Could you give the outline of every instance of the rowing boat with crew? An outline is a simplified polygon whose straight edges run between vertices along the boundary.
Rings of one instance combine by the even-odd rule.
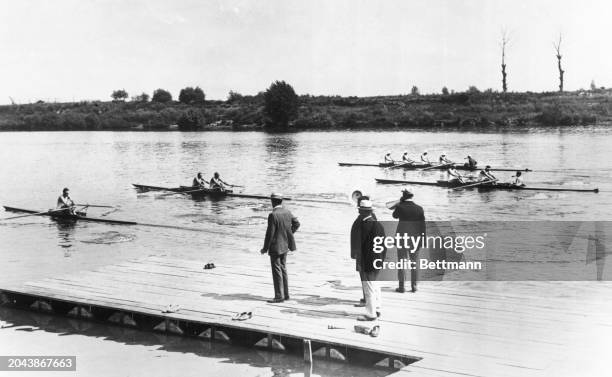
[[[258,199],[264,199],[269,200],[270,196],[252,194],[234,193],[233,190],[227,189],[223,190],[217,189],[203,188],[187,186],[169,187],[156,186],[137,184],[132,184],[139,192],[158,191],[166,191],[171,193],[189,195],[194,198],[211,197],[215,198],[232,197]],[[285,197],[284,200],[291,200],[291,198]]]
[[[7,206],[3,206],[6,212],[10,212],[25,213],[29,215],[44,216],[49,216],[55,220],[64,221],[76,221],[81,220],[91,222],[125,225],[136,225],[139,223],[132,221],[117,220],[111,219],[107,219],[96,217],[89,217],[83,212],[78,211],[72,212],[69,208],[53,209],[46,211],[41,211]]]
[[[395,180],[375,178],[376,182],[382,184],[422,185],[433,186],[448,188],[475,188],[480,191],[503,190],[519,190],[542,191],[555,191],[578,192],[588,192],[599,193],[599,188],[587,189],[570,188],[558,187],[532,187],[516,185],[509,183],[489,183],[485,182],[481,183],[477,182],[472,182],[462,183],[457,180],[439,180],[435,182],[421,181]]]
[[[472,167],[464,164],[456,163],[437,164],[425,163],[399,162],[387,162],[375,164],[359,163],[352,163],[340,162],[339,165],[344,167],[359,166],[377,167],[391,169],[420,170],[446,170],[451,167],[455,168],[456,170],[469,171],[476,171],[482,169],[478,167]],[[495,171],[517,171],[530,172],[533,170],[526,168],[511,168],[491,167],[490,170]]]

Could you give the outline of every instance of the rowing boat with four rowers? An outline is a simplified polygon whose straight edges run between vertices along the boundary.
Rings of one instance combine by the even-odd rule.
[[[359,163],[339,162],[338,165],[344,167],[362,166],[367,167],[392,168],[402,168],[406,170],[447,170],[450,165],[446,164],[441,165],[428,163],[415,163],[411,164],[398,161],[394,163],[379,163],[375,164],[365,163]],[[512,172],[516,171],[531,172],[532,170],[528,168],[514,168],[492,167],[491,166],[490,171],[507,171]],[[472,167],[466,164],[453,163],[452,165],[456,170],[467,171],[477,171],[478,167]]]
[[[440,180],[434,182],[424,181],[396,180],[389,179],[375,178],[376,182],[380,184],[415,185],[434,186],[446,188],[475,188],[480,191],[501,190],[513,190],[546,191],[569,192],[588,192],[599,193],[599,188],[577,188],[555,187],[530,187],[525,185],[522,180],[520,172],[516,172],[515,176],[513,176],[510,182],[498,183],[489,179],[471,180],[465,180],[461,183],[458,179]]]

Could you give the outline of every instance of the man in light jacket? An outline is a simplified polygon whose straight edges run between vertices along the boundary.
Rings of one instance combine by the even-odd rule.
[[[264,245],[261,251],[262,255],[268,253],[270,258],[273,281],[275,294],[273,299],[267,301],[270,303],[279,303],[290,299],[286,266],[286,259],[288,251],[296,251],[296,246],[295,239],[293,234],[298,230],[300,224],[297,218],[288,210],[282,207],[283,195],[274,192],[271,196],[271,201],[273,209],[268,218],[268,222]]]

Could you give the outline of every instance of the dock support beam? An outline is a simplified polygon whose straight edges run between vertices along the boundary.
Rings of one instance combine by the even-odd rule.
[[[312,363],[312,350],[311,341],[307,339],[304,339],[303,341],[304,357],[304,361],[309,364]]]

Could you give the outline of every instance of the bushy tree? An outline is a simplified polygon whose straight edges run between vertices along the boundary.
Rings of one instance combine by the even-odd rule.
[[[172,97],[171,93],[165,90],[160,88],[161,89],[156,89],[153,94],[152,101],[154,102],[165,103],[170,102],[172,101]]]
[[[179,102],[186,104],[196,104],[200,105],[204,104],[205,100],[205,95],[201,88],[198,87],[194,88],[190,87],[186,87],[181,90],[179,96]]]
[[[447,87],[445,85],[442,89],[442,95],[449,95],[449,91]]]
[[[264,92],[264,113],[268,118],[271,126],[287,127],[289,122],[297,117],[299,102],[298,97],[291,85],[290,85],[284,81],[276,81]]]
[[[237,92],[231,91],[230,91],[228,95],[227,101],[228,103],[232,103],[240,100],[243,99],[243,95]]]
[[[475,86],[469,86],[468,91],[468,93],[472,94],[476,94],[480,93],[480,90]]]
[[[198,112],[190,109],[183,113],[180,117],[177,122],[179,129],[187,131],[191,130],[195,130],[202,124],[203,120],[202,115]]]
[[[418,87],[417,86],[413,86],[411,90],[411,94],[414,96],[418,96],[420,94],[419,91]]]
[[[143,92],[139,95],[132,97],[132,101],[135,102],[148,102],[150,97],[149,96],[148,94]]]
[[[115,101],[123,101],[128,98],[128,93],[123,89],[119,89],[121,90],[116,90],[112,92],[111,96],[114,102]]]

